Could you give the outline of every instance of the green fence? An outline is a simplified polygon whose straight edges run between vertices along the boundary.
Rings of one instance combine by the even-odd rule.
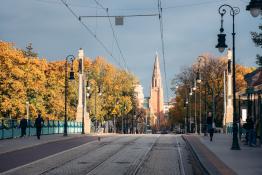
[[[226,133],[229,134],[233,134],[233,123],[230,123],[226,124]],[[240,128],[238,124],[238,131],[242,134],[240,135],[245,135],[246,134],[246,130],[242,127],[241,126]]]
[[[13,120],[7,119],[9,120],[1,120],[0,123],[0,140],[3,139],[13,138],[20,137],[21,135],[21,130],[19,127],[20,120]],[[42,134],[46,135],[53,134],[62,134],[64,131],[64,123],[63,121],[59,121],[49,120],[44,122],[44,125],[42,129]],[[67,130],[68,134],[73,133],[81,133],[82,129],[82,122],[68,121],[68,125]],[[28,120],[27,128],[26,131],[26,135],[28,136],[32,136],[36,135],[36,129],[34,125],[34,121],[32,121]]]

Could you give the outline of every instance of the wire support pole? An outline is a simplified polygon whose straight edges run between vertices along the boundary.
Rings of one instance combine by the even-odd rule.
[[[132,15],[107,15],[109,16],[105,15],[92,15],[88,16],[84,15],[85,16],[79,16],[80,21],[82,18],[106,18],[110,17],[108,18],[121,17],[148,17],[155,16],[159,16],[159,14],[136,14]]]
[[[161,43],[162,51],[163,59],[164,73],[165,83],[166,91],[166,95],[168,101],[169,98],[169,92],[167,82],[166,64],[165,57],[165,50],[164,37],[163,20],[162,9],[161,0],[158,0],[158,9],[159,15],[160,29]]]

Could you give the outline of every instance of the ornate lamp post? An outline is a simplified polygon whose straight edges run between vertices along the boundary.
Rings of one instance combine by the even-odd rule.
[[[94,92],[95,103],[95,107],[94,111],[95,109],[94,114],[96,119],[95,124],[95,131],[96,133],[98,128],[97,113],[97,92],[98,94],[98,96],[102,96],[102,93],[101,88],[102,87],[98,86],[98,92],[96,87],[95,85],[93,88],[94,90],[93,94]],[[87,90],[86,96],[90,99],[91,99],[91,95],[92,95],[91,89],[89,81],[88,81],[86,86]]]
[[[262,0],[250,0],[250,1],[249,5],[246,6],[246,10],[251,12],[249,13],[254,17],[256,17],[260,15],[261,13],[262,15]]]
[[[203,56],[200,55],[199,58],[199,62],[201,62],[203,57],[204,61],[204,69],[205,77],[204,81],[205,85],[204,83],[205,87],[205,105],[204,109],[205,113],[205,123],[204,121],[205,125],[204,123],[205,126],[204,135],[207,136],[207,122],[206,124],[207,120],[207,102],[206,104],[207,98],[207,77],[206,79],[207,72],[206,65],[207,57]],[[201,87],[202,79],[200,71],[199,70],[199,74],[197,80],[197,81],[200,85],[200,120],[202,120],[202,111],[201,96]],[[201,123],[200,121],[200,125],[202,125]],[[200,127],[201,129],[201,126]]]
[[[195,106],[194,104],[194,116],[195,130],[195,134],[197,134],[197,112],[196,105],[197,107],[196,102],[197,101],[196,94],[197,87],[196,84],[196,78],[194,81],[194,85],[192,89],[194,92],[195,99],[194,102]]]
[[[200,69],[198,68],[197,76],[196,81],[199,85],[199,134],[201,134],[202,126],[201,122],[202,124],[202,115],[201,111],[202,113],[201,108],[201,80],[202,82],[201,77]],[[200,63],[200,58],[199,61]]]
[[[72,55],[68,55],[66,58],[65,63],[65,109],[64,124],[64,136],[67,136],[67,105],[68,89],[68,63],[69,59],[71,61],[70,68],[69,80],[74,80],[73,62],[75,59],[76,58]]]
[[[190,132],[192,132],[192,105],[191,96],[193,95],[192,88],[190,88],[189,97],[189,102],[188,100],[189,108],[189,124]]]
[[[233,7],[227,4],[225,4],[220,6],[218,11],[221,16],[221,23],[220,34],[218,34],[218,43],[216,47],[217,48],[218,48],[220,52],[223,52],[224,50],[227,46],[225,43],[225,38],[226,34],[223,34],[224,29],[223,28],[223,17],[226,13],[226,8],[229,8],[230,12],[231,17],[232,15],[233,23],[233,30],[232,34],[233,42],[233,50],[232,48],[233,54],[233,140],[231,149],[234,150],[240,150],[237,134],[238,134],[238,125],[237,127],[238,119],[236,105],[236,88],[235,61],[235,15],[237,15],[240,11],[241,10],[237,7]]]

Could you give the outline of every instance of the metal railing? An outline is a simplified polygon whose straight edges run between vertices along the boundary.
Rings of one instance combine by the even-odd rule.
[[[20,121],[20,120],[3,119],[1,120],[0,121],[0,140],[5,139],[7,139],[19,137],[21,136],[21,128],[19,127]],[[42,128],[42,134],[44,135],[57,134],[62,134],[64,130],[64,122],[62,121],[46,120],[48,121],[44,121],[44,124]],[[81,133],[82,129],[82,122],[68,121],[67,127],[68,133]],[[32,136],[36,135],[36,129],[34,125],[34,121],[28,120],[27,125],[26,132],[26,136]]]

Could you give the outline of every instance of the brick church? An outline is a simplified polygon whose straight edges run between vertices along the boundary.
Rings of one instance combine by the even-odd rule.
[[[149,104],[150,112],[151,126],[155,127],[158,131],[164,123],[164,103],[163,88],[162,84],[161,77],[160,67],[158,54],[156,53],[153,71],[151,87],[150,94],[150,99]]]

